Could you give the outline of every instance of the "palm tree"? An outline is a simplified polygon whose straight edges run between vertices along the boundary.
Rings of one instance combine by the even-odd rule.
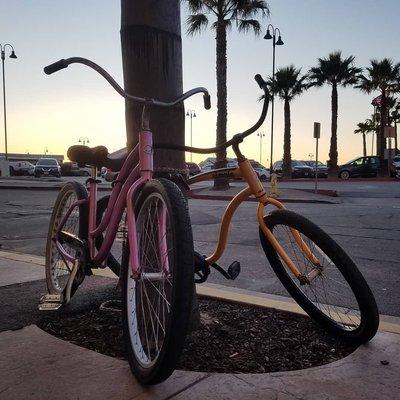
[[[366,135],[367,134],[371,132],[374,132],[376,128],[375,123],[371,120],[373,119],[366,119],[366,121],[365,122],[361,122],[357,124],[357,129],[353,131],[355,134],[360,133],[362,134],[363,144],[363,156],[365,157],[367,156],[367,152]]]
[[[369,94],[374,91],[380,91],[380,103],[379,107],[381,116],[380,120],[379,135],[377,135],[377,153],[381,160],[382,167],[384,167],[383,161],[384,157],[385,142],[384,133],[384,128],[387,123],[387,112],[388,102],[387,98],[390,92],[395,90],[399,80],[400,80],[400,63],[396,64],[390,59],[384,58],[383,60],[379,61],[375,59],[371,60],[370,66],[366,68],[367,74],[359,77],[360,81],[356,87]]]
[[[213,17],[214,21],[210,27],[216,32],[216,68],[217,90],[217,120],[216,145],[226,142],[227,112],[227,31],[232,25],[236,25],[238,31],[246,33],[251,30],[257,35],[260,33],[260,23],[254,18],[258,15],[264,16],[269,14],[269,7],[265,1],[257,0],[186,0],[191,14],[187,19],[188,28],[187,29],[188,34],[192,35],[200,32],[208,26],[209,21],[209,17]],[[229,186],[227,178],[219,178],[214,183],[214,189],[227,189]],[[218,153],[216,167],[222,167],[226,166],[226,152],[225,150]]]
[[[121,28],[120,32],[121,40],[122,60],[125,90],[138,96],[158,99],[168,101],[181,95],[183,90],[182,55],[180,9],[180,0],[169,0],[157,1],[157,12],[153,11],[152,3],[147,0],[121,0]],[[171,143],[184,144],[185,135],[185,117],[183,105],[175,108],[164,109],[153,107],[151,114],[150,126],[153,132],[153,141],[167,141]],[[141,130],[141,118],[142,106],[126,101],[125,106],[125,115],[128,147],[133,148],[138,141],[138,134]],[[184,152],[162,151],[156,150],[154,156],[155,168],[158,174],[168,169],[176,171],[185,171]]]
[[[313,86],[320,86],[327,84],[332,86],[331,101],[331,110],[332,114],[331,123],[331,136],[329,156],[329,173],[332,175],[336,175],[338,167],[337,132],[338,108],[338,86],[347,86],[357,84],[357,77],[362,71],[362,70],[354,66],[354,56],[350,56],[346,58],[342,58],[341,51],[335,51],[326,58],[318,58],[318,66],[310,69],[309,73],[310,77],[310,81]]]
[[[308,78],[306,75],[300,77],[301,69],[296,69],[294,65],[290,65],[290,66],[278,69],[275,75],[275,79],[269,78],[268,84],[273,95],[278,95],[280,99],[284,101],[284,141],[283,164],[283,177],[291,177],[291,119],[290,102],[297,96],[304,92],[309,87]]]

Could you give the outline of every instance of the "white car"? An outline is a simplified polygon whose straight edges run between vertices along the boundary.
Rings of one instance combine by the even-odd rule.
[[[16,175],[33,175],[34,169],[34,165],[27,161],[11,161],[9,164],[10,174],[11,176]]]
[[[270,173],[269,169],[265,168],[263,165],[258,162],[254,160],[250,160],[250,162],[253,168],[261,181],[266,181],[270,179]]]

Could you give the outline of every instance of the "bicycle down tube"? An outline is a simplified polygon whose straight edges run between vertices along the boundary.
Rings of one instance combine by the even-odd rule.
[[[268,196],[265,191],[263,186],[248,160],[244,159],[239,162],[238,167],[217,169],[212,171],[196,175],[189,179],[187,183],[190,184],[214,179],[217,177],[242,178],[247,182],[248,186],[238,193],[230,202],[226,208],[222,218],[217,246],[212,254],[205,259],[210,266],[217,261],[223,254],[227,243],[229,232],[230,223],[235,212],[241,203],[253,194],[258,199],[259,203],[257,211],[257,216],[261,229],[293,274],[299,279],[302,275],[298,268],[293,262],[268,228],[264,221],[264,208],[270,204],[280,209],[284,208],[283,204],[277,200]],[[292,234],[296,242],[305,255],[314,265],[319,266],[319,261],[304,242],[296,230],[291,229]]]

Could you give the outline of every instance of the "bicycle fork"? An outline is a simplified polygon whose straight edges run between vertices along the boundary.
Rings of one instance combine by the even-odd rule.
[[[270,230],[266,225],[264,219],[264,209],[269,203],[280,209],[284,209],[284,205],[277,200],[268,196],[263,186],[248,160],[245,159],[238,164],[243,177],[247,182],[252,193],[259,201],[257,212],[257,216],[260,227],[263,232],[276,251],[290,270],[299,281],[301,285],[308,284],[314,279],[322,273],[322,269],[321,264],[306,244],[302,239],[298,231],[293,228],[290,228],[292,234],[297,244],[306,257],[315,267],[306,275],[302,274],[298,268],[293,262]]]

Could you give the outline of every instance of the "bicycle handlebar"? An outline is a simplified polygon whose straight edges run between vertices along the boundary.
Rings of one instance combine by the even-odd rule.
[[[162,107],[171,107],[178,104],[197,93],[203,93],[203,100],[205,109],[210,109],[211,105],[210,96],[207,89],[202,87],[195,88],[183,94],[173,101],[168,103],[146,98],[137,97],[129,94],[123,90],[121,86],[112,78],[110,74],[97,64],[87,59],[79,57],[73,57],[66,59],[62,59],[45,67],[44,72],[48,75],[52,74],[62,69],[67,68],[70,64],[77,63],[83,64],[93,69],[105,78],[114,89],[123,97],[138,104],[149,105],[154,105]],[[261,126],[265,119],[267,114],[270,96],[268,88],[266,83],[258,73],[254,78],[259,86],[264,92],[264,100],[262,112],[257,123],[244,132],[234,135],[230,140],[213,148],[208,148],[204,149],[171,144],[154,143],[154,148],[172,149],[177,150],[193,152],[203,154],[216,153],[232,145],[236,145],[241,142],[246,137],[257,130]]]
[[[204,108],[208,110],[211,108],[211,100],[207,89],[202,87],[195,88],[183,94],[172,102],[163,102],[152,99],[133,96],[124,91],[120,85],[112,78],[110,74],[97,64],[87,59],[80,57],[70,57],[72,58],[62,59],[45,67],[44,72],[48,75],[52,74],[62,69],[67,68],[70,64],[77,63],[83,64],[93,69],[105,78],[110,84],[120,95],[126,99],[136,103],[145,105],[148,104],[163,107],[172,107],[182,102],[188,98],[198,93],[203,93]]]
[[[228,141],[215,147],[211,148],[197,148],[188,146],[178,145],[167,143],[154,143],[152,147],[157,148],[176,150],[191,152],[201,154],[206,154],[217,153],[222,150],[227,148],[232,145],[236,145],[244,140],[244,138],[248,136],[257,130],[261,126],[265,119],[267,114],[268,110],[270,95],[267,84],[258,73],[254,78],[259,86],[264,92],[264,101],[262,111],[260,116],[257,122],[250,128],[243,132],[239,133],[235,135]]]

